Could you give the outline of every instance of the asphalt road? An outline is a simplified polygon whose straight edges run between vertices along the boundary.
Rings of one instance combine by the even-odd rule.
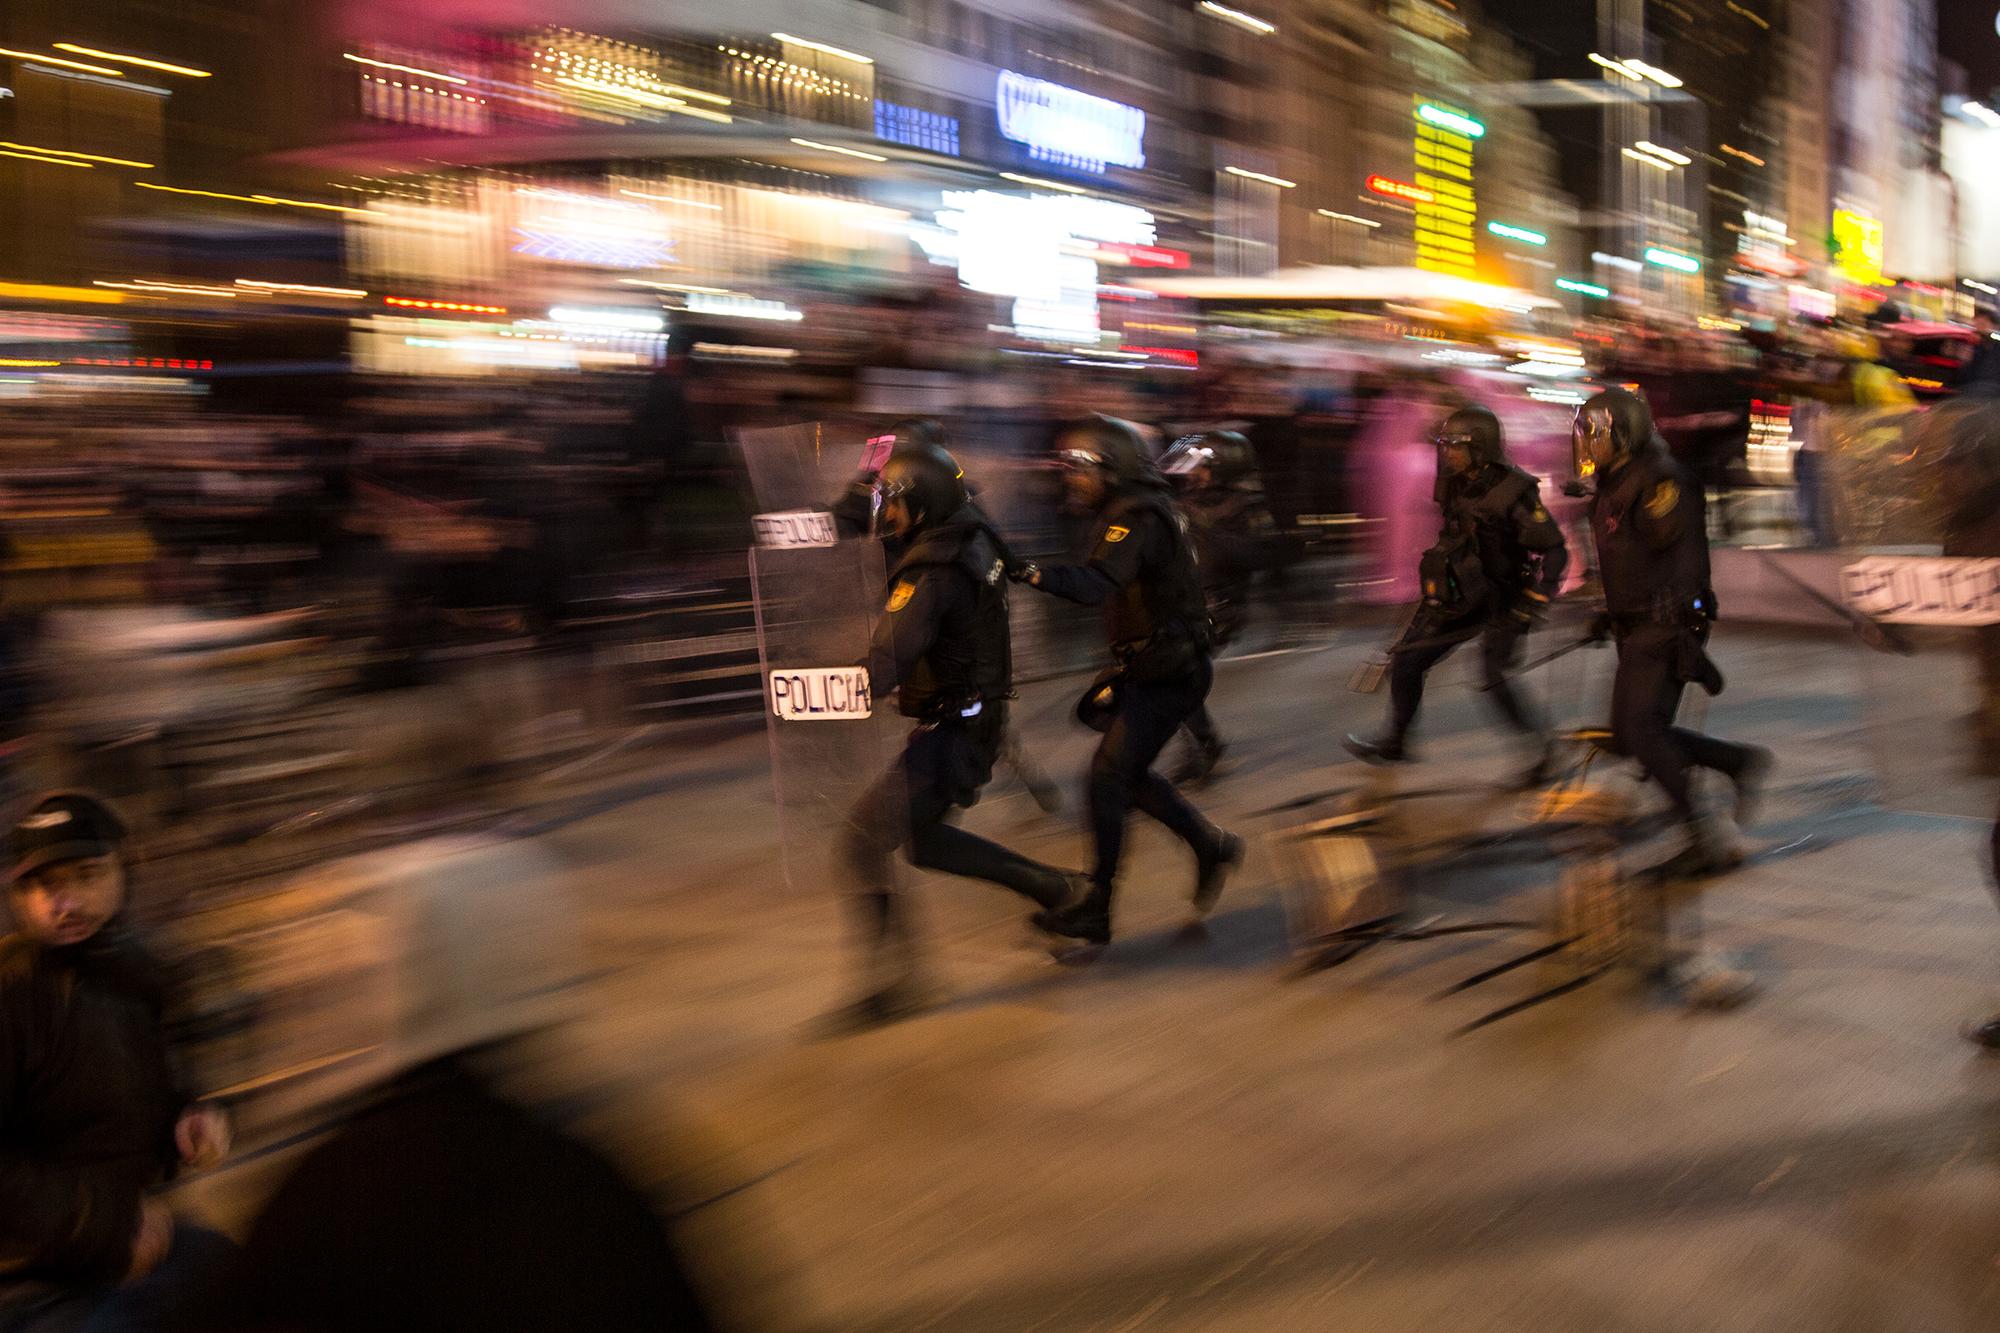
[[[1708,729],[1778,750],[1773,796],[1748,841],[1758,857],[1699,904],[1707,944],[1748,957],[1767,988],[1735,1014],[1688,1014],[1618,977],[1460,1037],[1467,1020],[1536,989],[1533,969],[1442,1000],[1437,991],[1533,943],[1532,932],[1385,945],[1338,969],[1301,978],[1292,965],[1268,835],[1291,819],[1273,806],[1360,779],[1337,739],[1378,722],[1386,701],[1343,688],[1374,635],[1350,631],[1317,648],[1225,662],[1211,703],[1232,744],[1228,770],[1197,799],[1255,847],[1204,933],[1185,931],[1190,863],[1156,828],[1137,829],[1113,947],[1090,969],[1058,967],[1023,942],[1020,907],[1002,890],[935,877],[916,884],[940,1007],[893,1029],[813,1041],[809,1022],[845,996],[854,968],[832,875],[783,874],[764,735],[752,730],[663,758],[658,789],[541,832],[566,867],[594,972],[588,1014],[566,1042],[550,1085],[578,1090],[577,1119],[675,1202],[710,1273],[757,1326],[859,1330],[1276,1329],[1620,1331],[1990,1329],[2000,1308],[2000,1073],[1955,1034],[2000,1001],[1981,822],[1936,811],[1992,807],[1991,791],[1933,772],[1962,664],[1918,659],[1888,673],[1846,641],[1723,628],[1715,649],[1732,686],[1705,714]],[[1487,724],[1464,652],[1438,673],[1418,764],[1395,781],[1442,794],[1409,801],[1407,828],[1433,852],[1462,847],[1417,876],[1418,912],[1454,920],[1541,915],[1556,868],[1530,850],[1465,844],[1518,826],[1518,804],[1496,788],[1519,759]],[[1052,862],[1081,865],[1088,849],[1076,815],[1043,816],[1019,788],[997,784],[965,823]],[[1067,719],[1077,679],[1029,688],[1018,710],[1030,748],[1075,796],[1092,739]],[[1539,688],[1562,720],[1595,721],[1608,685],[1608,652],[1550,667]],[[275,1157],[196,1189],[225,1221],[250,1206]]]

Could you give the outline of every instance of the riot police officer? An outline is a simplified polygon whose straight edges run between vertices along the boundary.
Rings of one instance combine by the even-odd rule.
[[[1104,733],[1089,769],[1088,801],[1095,853],[1088,894],[1064,909],[1040,913],[1035,924],[1052,933],[1098,946],[1110,940],[1112,902],[1128,813],[1135,805],[1181,838],[1196,856],[1194,903],[1199,912],[1209,911],[1244,851],[1242,840],[1210,823],[1152,768],[1163,747],[1202,705],[1213,681],[1207,612],[1189,539],[1164,478],[1147,459],[1137,429],[1128,422],[1100,416],[1068,429],[1056,441],[1069,506],[1091,517],[1091,552],[1083,563],[1042,568],[1024,563],[1010,567],[1010,576],[1075,603],[1105,606],[1114,666],[1095,681],[1078,713]]]
[[[1507,674],[1520,657],[1524,639],[1559,591],[1569,555],[1561,532],[1540,499],[1537,479],[1507,461],[1500,421],[1486,407],[1469,406],[1450,413],[1433,433],[1438,473],[1433,493],[1445,520],[1438,542],[1421,557],[1422,602],[1390,656],[1392,712],[1389,729],[1376,740],[1348,736],[1346,748],[1370,763],[1396,763],[1410,759],[1408,737],[1421,703],[1427,672],[1461,644],[1480,637],[1485,690],[1504,720],[1530,743],[1534,752],[1524,786],[1544,778],[1551,756],[1545,723],[1516,692]]]
[[[871,650],[871,678],[878,697],[896,689],[900,713],[919,721],[895,767],[862,798],[850,822],[845,852],[861,888],[862,929],[870,952],[871,988],[839,1018],[849,1026],[892,1020],[921,1006],[908,913],[893,890],[889,856],[901,845],[914,865],[1002,884],[1044,910],[1060,907],[1081,894],[1080,880],[956,827],[952,813],[977,801],[1001,748],[1012,691],[1005,546],[987,518],[970,499],[962,471],[933,428],[901,429],[871,488],[878,526],[897,552]]]
[[[1613,746],[1636,760],[1664,791],[1687,834],[1686,846],[1660,869],[1673,877],[1696,876],[1727,868],[1738,858],[1697,811],[1691,789],[1690,768],[1707,767],[1733,779],[1738,825],[1748,825],[1772,760],[1768,750],[1726,742],[1673,724],[1686,684],[1697,683],[1716,695],[1724,681],[1704,650],[1717,609],[1710,574],[1704,495],[1698,483],[1666,452],[1644,400],[1620,388],[1597,393],[1578,409],[1572,431],[1578,478],[1595,485],[1589,514],[1607,604],[1596,629],[1615,638],[1618,659],[1612,702]]]
[[[1254,451],[1241,433],[1217,429],[1178,439],[1161,459],[1160,471],[1180,483],[1179,504],[1188,521],[1211,626],[1212,649],[1217,653],[1238,637],[1249,619],[1249,593],[1255,575],[1269,566],[1276,531],[1257,471]],[[1205,703],[1194,712],[1184,729],[1190,741],[1188,758],[1172,775],[1175,783],[1200,782],[1210,777],[1226,747]]]

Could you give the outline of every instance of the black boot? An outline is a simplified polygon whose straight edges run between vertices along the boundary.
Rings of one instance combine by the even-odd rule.
[[[906,978],[873,990],[825,1015],[814,1026],[815,1036],[836,1037],[866,1032],[917,1015],[930,1007],[932,1000],[929,990],[913,979]]]
[[[2000,1015],[1980,1023],[1967,1026],[1961,1031],[1965,1038],[1990,1053],[2000,1053]]]
[[[1354,735],[1347,736],[1343,743],[1348,751],[1365,762],[1380,765],[1406,763],[1411,757],[1402,736],[1391,733],[1373,741]]]
[[[1083,895],[1062,907],[1037,912],[1032,919],[1034,926],[1045,933],[1101,947],[1111,939],[1110,913],[1111,891],[1109,886],[1092,883]]]
[[[1089,877],[1083,873],[1053,871],[1047,887],[1036,899],[1038,909],[1036,919],[1043,913],[1059,911],[1088,898],[1092,886]]]
[[[1241,837],[1215,829],[1210,848],[1206,853],[1198,852],[1197,880],[1192,902],[1197,913],[1204,916],[1211,911],[1225,885],[1230,872],[1241,865],[1245,854],[1245,845]]]
[[[1774,760],[1772,752],[1764,747],[1749,747],[1750,754],[1743,767],[1733,778],[1736,794],[1734,817],[1739,829],[1746,829],[1755,821]]]

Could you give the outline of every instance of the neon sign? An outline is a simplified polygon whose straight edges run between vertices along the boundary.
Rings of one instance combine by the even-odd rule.
[[[1378,175],[1371,175],[1366,182],[1367,188],[1373,193],[1414,203],[1433,203],[1437,197],[1432,192],[1414,185]]]
[[[1100,174],[1109,166],[1144,167],[1143,144],[1145,114],[1142,110],[1012,71],[1002,71],[996,84],[996,107],[1002,136],[1025,145],[1034,158]]]
[[[874,103],[875,134],[879,139],[955,157],[959,155],[959,120],[955,117],[879,100]]]
[[[1473,225],[1477,214],[1473,162],[1477,139],[1484,135],[1484,126],[1462,113],[1419,100],[1413,109],[1415,184],[1433,197],[1415,202],[1416,267],[1467,278],[1475,276],[1475,236]],[[1532,234],[1540,244],[1546,239],[1520,228],[1494,232],[1525,242]]]
[[[1866,284],[1881,284],[1884,280],[1884,229],[1881,220],[1847,209],[1836,209],[1833,215],[1833,233],[1838,249],[1835,259],[1836,267],[1855,282]]]

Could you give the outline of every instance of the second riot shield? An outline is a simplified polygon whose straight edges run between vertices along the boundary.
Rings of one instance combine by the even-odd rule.
[[[903,728],[890,701],[877,697],[868,664],[871,635],[885,598],[886,564],[881,543],[864,537],[840,537],[829,509],[853,474],[864,441],[851,439],[836,460],[821,426],[804,426],[741,433],[738,440],[757,505],[756,536],[749,563],[773,777],[776,834],[788,884],[798,890],[830,884],[849,888],[861,863],[883,878],[894,872],[883,850],[901,845],[908,815],[896,763]]]
[[[1824,497],[1843,546],[1839,594],[1873,651],[1858,650],[1865,734],[1876,794],[1886,805],[1921,812],[1990,820],[2000,788],[2000,519],[2000,407],[1961,402],[1923,411],[1829,412],[1823,444],[1830,458],[1830,494]]]

